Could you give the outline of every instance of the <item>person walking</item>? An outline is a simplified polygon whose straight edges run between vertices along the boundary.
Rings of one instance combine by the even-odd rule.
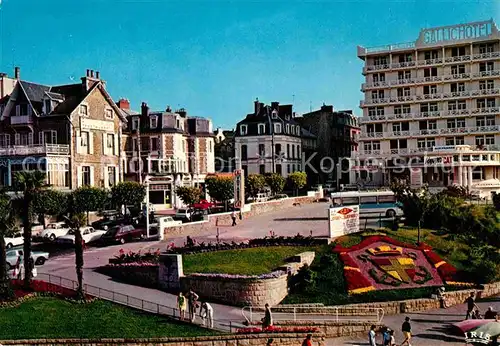
[[[185,319],[185,315],[187,307],[186,297],[184,296],[182,292],[180,292],[177,298],[177,303],[179,308],[180,320],[184,321]]]
[[[193,323],[195,320],[196,311],[199,297],[195,292],[191,289],[188,294],[188,303],[189,307],[190,321]]]
[[[302,346],[312,346],[312,334],[308,334],[306,338],[304,340],[302,344]]]
[[[475,302],[475,293],[473,292],[471,292],[469,297],[465,300],[465,302],[467,305],[467,309],[466,318],[464,319],[468,320],[468,319],[473,317],[474,308],[475,309],[479,310],[479,308]]]
[[[236,217],[237,217],[235,209],[234,208],[231,215],[232,221],[232,226],[236,226],[237,225],[236,221]]]
[[[201,306],[200,313],[203,323],[203,325],[208,327],[210,328],[214,328],[213,309],[211,305],[207,302],[203,302]]]
[[[390,337],[389,346],[396,346],[395,338],[394,336],[394,332],[395,331],[391,330],[389,332]]]
[[[382,334],[383,338],[383,346],[388,346],[390,341],[390,331],[391,331],[388,327],[384,327],[383,330]]]
[[[376,343],[375,339],[376,335],[376,330],[375,332],[376,326],[374,325],[373,324],[370,328],[368,335],[369,346],[377,346]]]
[[[265,315],[263,319],[262,320],[262,329],[265,329],[273,325],[272,314],[270,309],[269,304],[265,304]]]
[[[25,269],[23,261],[23,256],[19,255],[16,263],[17,275],[17,279],[20,280],[23,278],[24,270]]]
[[[402,325],[402,331],[405,338],[401,345],[402,346],[403,346],[406,342],[408,346],[411,346],[410,339],[411,341],[411,330],[410,317],[406,317],[405,320]]]
[[[484,315],[484,319],[495,319],[497,315],[497,312],[494,311],[492,306],[490,306],[487,311],[486,311]]]

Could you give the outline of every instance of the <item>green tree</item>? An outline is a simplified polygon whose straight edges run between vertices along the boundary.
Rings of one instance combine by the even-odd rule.
[[[49,190],[44,190],[37,194],[34,199],[34,212],[42,217],[43,226],[45,227],[45,215],[50,215],[58,217],[67,213],[68,211],[68,200],[69,194],[67,193],[51,189],[47,189]]]
[[[86,225],[87,219],[86,215],[82,213],[76,213],[66,218],[66,222],[70,228],[74,231],[75,237],[75,265],[77,277],[78,286],[77,291],[77,299],[84,299],[85,297],[83,290],[83,267],[84,263],[83,248],[84,245],[82,235],[80,229]]]
[[[304,187],[307,183],[307,173],[303,172],[296,171],[288,175],[288,178],[292,185],[294,189],[296,195],[298,194],[298,190]]]
[[[130,206],[139,207],[144,200],[146,196],[146,187],[142,184],[135,182],[130,181],[126,182],[121,182],[111,188],[111,197],[114,204],[118,207],[125,206],[125,207]],[[126,213],[126,207],[125,210]]]
[[[225,203],[234,197],[234,182],[232,177],[209,176],[205,179],[206,187],[208,191],[210,196],[217,201]]]
[[[32,171],[23,171],[15,173],[14,180],[15,186],[17,191],[22,191],[22,197],[20,198],[21,206],[21,217],[23,224],[24,231],[23,233],[24,243],[23,247],[25,275],[24,283],[25,289],[29,290],[32,276],[31,265],[31,253],[32,221],[34,213],[33,207],[35,196],[41,192],[46,186],[46,178],[45,174],[37,170]]]
[[[191,205],[199,202],[201,198],[201,194],[202,192],[199,187],[183,186],[178,186],[176,189],[176,193],[182,201],[183,203],[187,205]]]
[[[72,214],[81,213],[86,213],[87,219],[87,223],[89,220],[89,215],[90,211],[97,211],[101,209],[106,201],[107,197],[107,193],[104,189],[96,187],[88,186],[83,186],[73,191],[71,196],[72,200]]]
[[[266,183],[269,187],[270,188],[273,195],[279,194],[283,191],[286,181],[284,177],[283,178],[280,174],[274,173],[270,173],[272,174],[267,174],[265,177]]]
[[[266,185],[266,181],[264,176],[260,174],[250,174],[247,176],[246,183],[246,190],[251,197],[256,197],[259,192],[264,189]]]
[[[4,191],[0,191],[0,300],[8,299],[13,297],[13,292],[10,286],[10,281],[8,273],[8,268],[6,258],[6,245],[4,237],[12,236],[14,232],[15,216],[10,198]]]

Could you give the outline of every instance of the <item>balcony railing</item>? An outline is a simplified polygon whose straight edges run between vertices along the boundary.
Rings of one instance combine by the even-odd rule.
[[[472,78],[493,77],[491,76],[500,76],[500,70],[492,70],[488,71],[481,71],[472,73]]]
[[[43,155],[47,154],[54,155],[69,155],[69,145],[57,144],[47,144],[43,145],[19,146],[0,147],[0,156],[10,156],[33,155]]]
[[[454,62],[460,62],[469,61],[473,58],[472,57],[471,55],[462,55],[464,56],[459,56],[445,57],[445,63]]]
[[[407,61],[409,62],[405,62],[393,63],[392,62],[391,67],[395,69],[400,68],[404,68],[416,66],[416,62],[414,61]]]
[[[410,136],[410,131],[408,130],[405,130],[401,131],[397,131],[387,132],[385,137],[399,137],[403,136],[407,137]]]
[[[500,57],[500,52],[489,52],[487,53],[479,53],[473,54],[473,60],[480,60],[487,59],[496,58]]]
[[[438,135],[439,133],[439,129],[425,129],[421,130],[411,131],[411,135],[415,136],[426,135]]]
[[[10,124],[13,125],[17,125],[32,124],[33,122],[33,117],[30,115],[25,115],[21,116],[11,116],[10,119]]]
[[[361,133],[360,137],[363,138],[383,138],[384,136],[384,132],[364,132],[366,133]]]
[[[434,58],[436,59],[431,59],[421,60],[417,61],[417,65],[420,66],[426,66],[438,64],[442,64],[443,60],[442,58]]]
[[[471,93],[472,96],[480,96],[495,95],[500,94],[500,88],[497,88],[493,89],[489,89],[477,90],[473,90]]]

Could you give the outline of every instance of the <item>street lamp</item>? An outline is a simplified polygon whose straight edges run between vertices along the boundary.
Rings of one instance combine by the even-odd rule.
[[[150,213],[149,202],[149,183],[150,177],[148,176],[146,176],[144,180],[144,182],[146,186],[146,216],[146,235],[149,240],[150,232],[150,222],[149,217]],[[158,232],[160,232],[160,229],[158,229]]]
[[[266,111],[269,125],[272,143],[272,149],[271,147],[272,157],[272,173],[275,173],[275,155],[274,150],[275,152],[274,137],[274,130],[273,125],[269,112],[269,106],[266,106]],[[273,115],[277,113],[274,113],[277,111],[273,110]]]

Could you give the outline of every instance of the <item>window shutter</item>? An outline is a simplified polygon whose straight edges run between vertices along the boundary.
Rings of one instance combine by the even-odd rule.
[[[81,149],[81,134],[80,130],[76,130],[75,136],[76,146],[76,151],[79,155],[80,154],[82,150]]]
[[[106,189],[109,185],[108,168],[110,166],[104,165],[106,166],[101,166],[103,170],[104,189],[105,187]]]
[[[20,114],[20,105],[16,105],[16,116],[19,116]]]
[[[119,151],[119,144],[118,137],[120,137],[116,134],[114,134],[114,142],[113,155],[118,155]]]
[[[93,132],[89,131],[88,146],[89,150],[89,154],[93,154],[94,152],[94,136]]]
[[[107,155],[108,154],[107,149],[107,133],[102,133],[102,153],[103,155]]]
[[[92,166],[90,166],[90,186],[95,186],[94,171],[94,167]]]
[[[81,187],[82,185],[82,168],[83,167],[79,166],[77,168],[77,187]]]

